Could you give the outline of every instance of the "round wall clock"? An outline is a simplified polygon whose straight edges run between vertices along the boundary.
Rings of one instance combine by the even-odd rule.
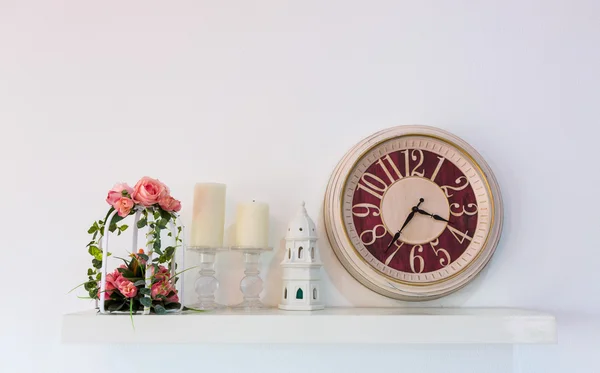
[[[365,286],[388,297],[406,300],[428,300],[446,295],[463,287],[483,269],[493,254],[501,235],[503,208],[499,187],[490,168],[480,155],[462,139],[440,129],[424,126],[400,126],[379,132],[363,140],[348,152],[336,167],[327,187],[324,210],[327,235],[336,255],[348,271]]]

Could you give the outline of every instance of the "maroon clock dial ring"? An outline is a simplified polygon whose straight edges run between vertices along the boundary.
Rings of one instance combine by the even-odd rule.
[[[382,201],[386,199],[385,193],[380,200],[376,194],[365,188],[360,188],[355,191],[352,204],[359,207],[354,208],[353,220],[358,233],[363,235],[363,242],[371,254],[381,262],[396,270],[411,273],[415,270],[420,273],[426,273],[436,271],[458,259],[464,252],[470,241],[466,238],[461,242],[454,237],[451,230],[445,229],[429,241],[409,244],[401,236],[398,244],[404,244],[397,252],[398,245],[387,248],[399,226],[388,226],[383,218],[383,214],[369,214],[364,217],[365,206],[370,205],[379,206],[381,211]],[[435,153],[428,151],[420,151],[411,148],[390,153],[384,161],[394,163],[397,167],[406,165],[406,150],[409,154],[408,161],[410,173],[416,175],[411,177],[431,178],[437,170],[433,182],[440,187],[440,191],[445,194],[441,186],[456,185],[456,179],[466,184],[466,177],[453,162],[444,161],[438,169],[440,161]],[[446,217],[452,227],[466,234],[470,234],[475,231],[477,224],[477,215],[475,194],[472,186],[467,184],[465,188],[455,191],[449,190],[447,198],[451,213]],[[365,181],[383,189],[384,185],[379,180],[386,182],[402,182],[403,179],[389,178],[388,174],[398,176],[389,172],[392,167],[382,168],[382,157],[368,167],[365,172],[377,178],[366,176]],[[422,245],[416,249],[424,260],[418,262],[416,268],[410,268],[410,253],[414,244]],[[424,198],[421,209],[432,214],[442,214],[445,212],[436,210],[436,206],[429,207],[428,199]],[[428,216],[423,215],[412,218],[431,224],[442,225]],[[378,226],[383,224],[386,229],[386,235],[368,233]],[[398,211],[404,219],[412,210]],[[466,210],[461,216],[461,206],[465,206]],[[447,252],[439,255],[439,248],[443,249]],[[385,190],[393,190],[391,184]],[[418,200],[407,202],[417,204]]]

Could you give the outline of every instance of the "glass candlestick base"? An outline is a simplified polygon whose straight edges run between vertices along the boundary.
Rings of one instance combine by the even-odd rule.
[[[245,274],[240,283],[240,289],[243,294],[244,298],[243,302],[231,307],[236,308],[240,308],[248,310],[254,310],[256,309],[269,308],[265,305],[260,301],[260,294],[263,289],[263,281],[260,276],[260,272],[259,268],[260,264],[260,255],[264,252],[271,251],[273,248],[239,247],[232,247],[231,250],[242,252],[244,257]]]
[[[201,310],[213,310],[225,307],[215,302],[215,293],[219,287],[219,282],[216,278],[214,269],[217,252],[225,250],[224,248],[203,247],[197,246],[192,246],[187,248],[188,250],[198,252],[200,256],[200,269],[198,277],[195,282],[195,289],[199,301],[189,306],[189,308]]]

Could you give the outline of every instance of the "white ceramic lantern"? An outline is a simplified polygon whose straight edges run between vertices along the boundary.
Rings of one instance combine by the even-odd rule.
[[[324,309],[321,291],[320,273],[322,265],[320,261],[316,244],[318,239],[314,222],[308,215],[303,201],[303,203],[297,214],[289,224],[285,239],[286,240],[285,255],[281,265],[283,269],[283,286],[281,302],[279,308],[285,310],[292,310],[307,311]]]

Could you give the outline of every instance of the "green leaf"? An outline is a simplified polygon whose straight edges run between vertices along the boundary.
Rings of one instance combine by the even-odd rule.
[[[172,217],[172,216],[170,212],[166,211],[161,208],[160,213],[162,218],[167,220],[168,222]]]
[[[120,221],[124,219],[124,217],[122,217],[117,214],[115,214],[112,218],[112,219],[109,226],[115,225]]]
[[[92,226],[88,229],[88,233],[91,234],[97,231],[98,231],[99,227],[97,222],[94,222]]]
[[[170,220],[162,218],[156,222],[158,223],[157,224],[160,229],[164,229],[166,228],[169,221]]]
[[[96,283],[92,281],[87,281],[89,282],[84,283],[84,289],[88,291],[92,290],[97,288],[97,284]]]
[[[91,255],[97,260],[101,261],[102,259],[102,250],[96,246],[90,246],[88,249],[89,254]]]
[[[101,273],[97,273],[96,278],[97,281],[100,281],[101,279],[102,274]]]
[[[148,297],[142,297],[144,298],[140,298],[140,302],[143,306],[147,307],[151,307],[152,306],[152,302],[150,298]]]
[[[93,259],[92,262],[93,267],[97,269],[100,269],[102,266],[102,262],[101,260]]]
[[[161,242],[160,239],[157,238],[154,242],[153,245],[153,249],[156,250],[160,250],[161,246]]]
[[[171,246],[170,246],[165,249],[164,254],[165,256],[170,257],[174,254],[175,250],[175,247]]]
[[[154,311],[159,315],[163,315],[166,314],[166,309],[161,305],[155,305],[154,307]]]
[[[160,216],[160,212],[161,211],[155,210],[153,214],[154,219],[157,220]]]
[[[108,308],[108,311],[111,312],[119,311],[124,309],[126,305],[126,301],[121,302],[123,303],[115,302],[111,301],[107,308]]]
[[[111,223],[109,227],[109,231],[112,232],[114,232],[117,228],[117,227],[116,223]]]
[[[149,259],[148,255],[144,254],[137,254],[137,255],[140,259],[144,261],[148,261]]]
[[[173,302],[165,304],[165,308],[168,310],[170,310],[179,309],[181,306],[181,304],[177,302]]]
[[[147,224],[147,219],[145,218],[140,219],[137,223],[137,227],[139,228],[142,228],[146,226]]]
[[[145,285],[145,280],[143,279],[141,280],[139,280],[134,283],[134,286],[138,287],[139,286]]]
[[[133,278],[135,278],[135,274],[130,270],[126,268],[117,268],[117,271],[122,274],[122,276],[127,278],[131,280]]]
[[[130,303],[130,310],[129,308],[130,314],[130,318],[133,330],[135,331],[135,327],[133,317],[133,300],[131,300]]]
[[[125,224],[124,224],[120,226],[119,229],[122,232],[126,230],[129,226]]]
[[[90,268],[88,268],[87,274],[88,276],[92,276],[94,273],[94,271]]]
[[[139,291],[139,293],[145,295],[149,295],[147,296],[151,295],[151,289],[147,288],[140,288]]]

